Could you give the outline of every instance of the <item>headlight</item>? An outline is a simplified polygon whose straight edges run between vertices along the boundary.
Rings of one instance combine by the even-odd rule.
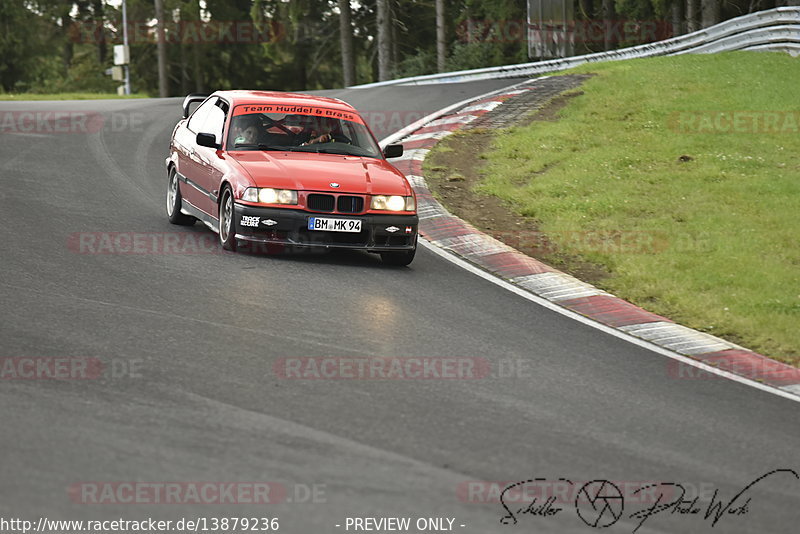
[[[260,203],[271,204],[276,203],[277,201],[278,194],[276,190],[269,188],[261,188],[259,192],[258,198]]]
[[[251,202],[258,202],[266,204],[297,204],[297,192],[293,190],[266,188],[247,188],[242,197],[243,200]]]
[[[394,195],[390,196],[378,195],[372,197],[371,204],[371,209],[377,210],[398,211],[415,211],[415,203],[413,195],[406,197]]]

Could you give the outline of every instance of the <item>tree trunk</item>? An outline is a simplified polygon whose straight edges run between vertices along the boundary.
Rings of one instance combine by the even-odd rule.
[[[670,11],[671,15],[672,37],[686,33],[685,28],[684,4],[682,0],[673,0]]]
[[[702,27],[707,28],[720,22],[721,3],[720,0],[701,0],[702,18]]]
[[[201,58],[202,46],[199,39],[197,42],[185,44],[190,48],[192,57],[192,74],[194,81],[194,92],[201,93],[205,93],[205,86],[203,72],[201,65]],[[189,3],[186,10],[187,20],[190,24],[195,23],[200,20],[201,9],[200,4],[200,0],[195,0]]]
[[[195,45],[191,46],[193,58],[193,66],[195,86],[195,92],[201,93],[205,93],[205,86],[203,76],[203,72],[201,67],[199,43]]]
[[[604,35],[604,50],[608,51],[616,48],[616,38],[614,34],[614,29],[616,18],[615,4],[614,0],[603,0],[603,13]]]
[[[686,7],[686,13],[687,31],[690,33],[696,31],[700,29],[699,18],[698,19],[699,9],[699,0],[687,0]]]
[[[104,0],[93,0],[93,12],[94,20],[98,28],[96,34],[96,41],[98,57],[98,61],[101,65],[105,65],[107,54],[107,46],[105,30]]]
[[[64,47],[62,53],[62,66],[64,75],[66,76],[71,66],[74,54],[74,43],[69,33],[73,22],[69,12],[61,15],[62,30],[64,35]]]
[[[390,79],[391,75],[390,60],[391,48],[390,37],[389,0],[377,0],[377,38],[378,60],[378,75],[379,81],[384,81]]]
[[[308,66],[310,62],[311,50],[311,43],[308,29],[307,16],[304,14],[297,24],[294,25],[294,63],[296,67],[295,74],[295,79],[298,85],[294,86],[299,90],[307,90],[308,86],[308,75],[309,71]]]
[[[436,29],[437,51],[437,68],[438,72],[444,72],[445,70],[446,51],[445,22],[445,11],[444,0],[436,0]]]
[[[188,67],[186,49],[186,44],[182,41],[179,45],[180,57],[180,71],[181,77],[180,81],[181,87],[181,94],[185,95],[189,93],[188,85],[189,81],[188,72]]]
[[[352,29],[350,0],[338,0],[338,5],[340,13],[340,38],[344,87],[355,85],[355,65],[352,40]]]
[[[572,29],[574,33],[575,51],[576,55],[597,51],[592,49],[593,39],[587,37],[587,30],[595,19],[595,10],[593,0],[580,0],[575,10],[577,10],[575,18],[572,24]],[[526,34],[526,40],[529,35]]]
[[[155,12],[157,20],[157,55],[159,87],[159,97],[166,98],[169,94],[167,73],[166,42],[164,27],[164,19],[163,0],[155,0]]]
[[[394,23],[395,19],[394,7],[391,0],[389,0],[389,25],[390,31],[389,35],[391,52],[390,57],[390,78],[394,78],[394,66],[398,64],[399,60],[398,38],[397,33],[398,25]]]

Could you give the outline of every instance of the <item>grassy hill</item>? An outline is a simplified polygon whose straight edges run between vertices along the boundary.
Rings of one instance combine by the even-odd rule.
[[[518,213],[537,220],[539,227],[565,255],[598,264],[611,274],[599,283],[604,289],[681,323],[720,336],[786,362],[800,365],[800,116],[800,59],[777,53],[739,52],[710,55],[686,55],[580,66],[569,73],[596,73],[553,121],[535,121],[525,126],[500,131],[483,157],[486,162],[477,190],[504,199]]]

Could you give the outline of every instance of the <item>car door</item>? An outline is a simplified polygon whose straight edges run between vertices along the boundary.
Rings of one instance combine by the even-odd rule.
[[[209,206],[208,191],[204,185],[208,179],[204,176],[207,172],[202,163],[202,150],[212,150],[196,145],[196,135],[204,131],[203,128],[210,113],[215,107],[218,97],[210,97],[197,108],[188,120],[184,128],[180,129],[177,141],[182,148],[179,152],[178,159],[178,167],[183,183],[181,183],[181,193],[184,199],[192,205],[210,215]]]
[[[225,162],[217,149],[199,146],[195,149],[198,160],[198,164],[201,170],[198,174],[199,187],[208,194],[201,209],[218,219],[218,211],[217,198],[219,194],[218,188],[223,172],[222,166]],[[223,132],[229,106],[225,100],[218,98],[207,114],[201,132],[214,135],[217,144],[221,146],[223,139]]]

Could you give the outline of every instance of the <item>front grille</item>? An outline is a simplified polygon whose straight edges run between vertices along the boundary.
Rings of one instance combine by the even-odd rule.
[[[318,194],[310,194],[307,198],[307,207],[312,210],[330,212],[334,211],[335,199],[334,195]]]
[[[364,211],[364,198],[359,196],[343,195],[337,197],[327,194],[309,194],[307,198],[307,206],[309,210],[324,212],[334,212],[334,207],[338,213],[360,213]]]
[[[363,211],[364,203],[364,197],[342,195],[337,198],[337,211],[341,213],[359,213]]]

